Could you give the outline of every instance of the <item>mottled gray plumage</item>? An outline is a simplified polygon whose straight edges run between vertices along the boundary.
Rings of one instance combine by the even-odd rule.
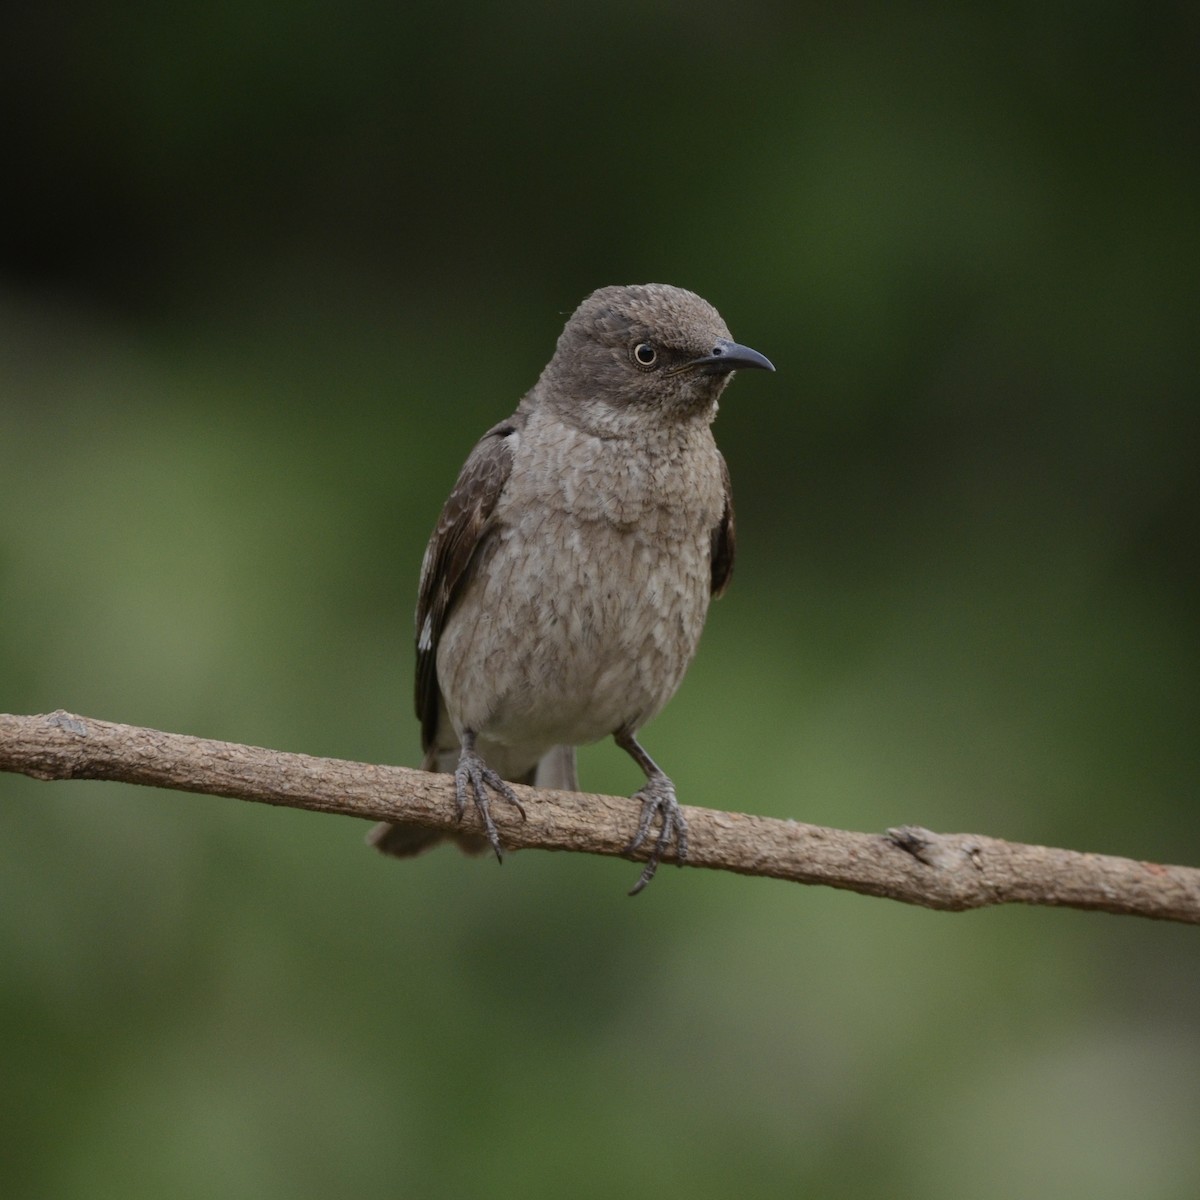
[[[636,891],[644,886],[673,842],[678,861],[686,856],[686,826],[671,782],[638,744],[635,733],[673,696],[696,649],[709,603],[728,583],[734,559],[734,523],[728,471],[710,431],[721,393],[735,368],[772,366],[763,356],[733,342],[718,312],[699,296],[678,288],[652,284],[601,289],[587,298],[566,323],[554,355],[512,417],[489,430],[470,453],[430,540],[423,562],[417,611],[416,701],[427,770],[454,770],[460,813],[473,802],[497,855],[501,848],[490,813],[488,791],[521,808],[506,780],[575,790],[574,748],[612,734],[647,774],[641,819],[629,849],[643,842],[656,818],[661,826]],[[380,825],[369,839],[382,851],[404,857],[430,847],[444,836],[419,826]],[[487,848],[481,838],[457,836],[467,850]]]

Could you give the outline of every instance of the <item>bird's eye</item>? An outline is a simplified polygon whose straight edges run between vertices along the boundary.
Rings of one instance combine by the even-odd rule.
[[[658,357],[655,347],[651,343],[643,342],[636,345],[633,350],[633,357],[638,366],[648,368],[654,365]]]

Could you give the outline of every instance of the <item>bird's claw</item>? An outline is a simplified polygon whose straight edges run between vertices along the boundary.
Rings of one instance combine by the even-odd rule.
[[[458,820],[462,821],[467,808],[468,794],[483,823],[485,835],[499,861],[503,862],[503,854],[498,832],[491,815],[487,792],[489,788],[517,809],[522,819],[526,819],[526,812],[521,802],[509,784],[483,760],[477,752],[464,749],[455,772],[455,795]]]
[[[660,829],[638,881],[628,894],[632,896],[642,891],[654,876],[665,852],[674,844],[676,864],[682,865],[687,858],[688,838],[687,823],[676,797],[674,786],[666,775],[652,776],[633,798],[642,800],[642,808],[637,829],[633,838],[623,851],[627,856],[637,850],[647,838],[656,816],[660,818]]]

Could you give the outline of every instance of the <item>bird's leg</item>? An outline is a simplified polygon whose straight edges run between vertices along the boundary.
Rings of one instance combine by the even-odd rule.
[[[487,789],[491,788],[496,794],[516,807],[524,820],[526,814],[521,802],[507,782],[487,764],[475,748],[476,732],[464,729],[461,741],[461,751],[455,774],[455,791],[458,820],[463,820],[469,795],[483,823],[486,836],[500,862],[504,860],[497,830],[490,813]]]
[[[642,800],[642,809],[636,834],[622,853],[631,854],[646,840],[655,817],[660,817],[660,830],[639,879],[629,894],[637,895],[654,876],[664,853],[675,843],[677,865],[682,865],[687,855],[687,824],[677,800],[673,783],[639,744],[631,728],[624,727],[613,734],[617,745],[628,753],[647,775],[647,782],[632,798]]]

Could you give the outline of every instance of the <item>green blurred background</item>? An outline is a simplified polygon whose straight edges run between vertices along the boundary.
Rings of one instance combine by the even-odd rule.
[[[740,564],[681,693],[646,737],[688,801],[873,831],[906,822],[1173,862],[1200,863],[1197,620],[1200,147],[1196,4],[630,4],[131,3],[114,8],[62,0],[0,17],[7,209],[0,260],[0,710],[52,709],[310,753],[415,764],[410,613],[424,540],[468,447],[535,379],[568,312],[596,285],[659,280],[699,290],[779,371],[735,380],[717,425],[739,506]],[[7,1197],[767,1196],[1189,1200],[1200,1193],[1200,937],[1195,929],[1081,913],[1010,909],[951,917],[816,888],[668,870],[635,902],[630,863],[528,852],[499,867],[444,851],[401,865],[368,852],[360,823],[181,794],[0,776],[0,1193]],[[627,794],[639,780],[624,755],[605,745],[583,755],[585,785]]]

